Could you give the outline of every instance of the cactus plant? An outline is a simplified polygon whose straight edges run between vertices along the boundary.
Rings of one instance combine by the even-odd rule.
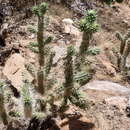
[[[48,9],[48,4],[44,2],[39,5],[35,6],[34,6],[32,10],[34,14],[38,17],[38,27],[37,29],[33,28],[29,28],[29,29],[31,32],[36,33],[37,31],[37,42],[33,43],[30,43],[30,45],[28,47],[34,52],[38,54],[38,58],[39,66],[37,73],[37,90],[42,94],[46,93],[45,92],[46,83],[45,85],[46,76],[45,75],[50,72],[51,66],[50,67],[51,63],[49,65],[47,70],[45,71],[47,72],[44,71],[45,67],[45,56],[46,52],[45,45],[50,43],[52,41],[52,37],[50,37],[50,36],[46,38],[44,34],[45,30],[45,15]],[[53,56],[50,56],[50,61],[48,62],[52,62]]]
[[[121,41],[120,50],[119,56],[118,59],[118,66],[120,70],[120,71],[124,70],[126,64],[126,60],[129,54],[130,50],[130,42],[129,37],[130,39],[130,29],[128,29],[127,33],[123,36],[121,33],[117,32],[116,35],[117,39]]]
[[[86,106],[86,104],[85,99],[84,101],[81,97],[81,95],[78,90],[79,89],[74,88],[74,82],[73,67],[73,56],[74,50],[73,46],[69,46],[67,49],[67,57],[66,55],[64,65],[65,67],[64,72],[65,76],[64,91],[64,96],[63,101],[61,105],[60,111],[65,111],[67,107],[68,101],[69,101],[73,104],[81,108],[85,108]]]
[[[71,46],[67,48],[67,56],[65,58],[64,67],[65,65],[64,75],[65,73],[65,78],[64,89],[65,87],[64,96],[64,100],[62,104],[62,107],[65,107],[67,105],[68,99],[71,93],[71,89],[73,88],[73,68],[72,64],[73,64],[72,58],[73,52],[73,47]]]
[[[50,91],[49,90],[54,83],[54,80],[49,78],[54,56],[55,56],[55,54],[54,52],[50,52],[50,48],[49,46],[45,46],[47,45],[52,41],[52,37],[50,36],[46,37],[44,34],[46,26],[46,19],[45,15],[48,9],[48,4],[44,2],[39,5],[35,6],[34,6],[32,10],[34,14],[38,17],[38,25],[37,29],[33,27],[31,27],[30,26],[29,31],[33,33],[37,33],[37,42],[33,42],[28,45],[27,47],[35,53],[39,54],[38,55],[38,59],[39,67],[35,69],[33,69],[33,66],[27,65],[25,66],[28,71],[32,74],[35,79],[36,83],[35,81],[34,86],[37,86],[37,88],[36,88],[41,95],[44,96],[44,100],[42,99],[37,100],[38,110],[41,111],[46,111],[47,109],[47,105],[49,104],[49,106],[53,102],[49,103],[48,96],[49,97],[48,95]],[[51,101],[53,100],[53,96],[52,95],[52,99]],[[25,84],[27,84],[26,82]]]
[[[44,93],[44,86],[45,88],[44,81],[44,77],[45,79],[43,70],[44,68],[44,61],[45,63],[44,58],[44,42],[43,44],[44,40],[43,42],[44,34],[43,35],[44,27],[44,20],[45,14],[48,8],[48,5],[46,3],[42,3],[41,5],[33,7],[33,13],[37,15],[38,19],[38,25],[37,38],[38,46],[39,54],[38,52],[39,67],[38,74],[37,72],[38,87],[39,92]]]
[[[80,48],[80,54],[85,54],[85,53],[87,50],[90,44],[90,41],[92,37],[93,33],[97,32],[99,28],[99,26],[96,22],[96,12],[93,10],[89,10],[87,11],[86,12],[85,17],[80,20],[80,28],[81,32],[83,32],[82,40]]]

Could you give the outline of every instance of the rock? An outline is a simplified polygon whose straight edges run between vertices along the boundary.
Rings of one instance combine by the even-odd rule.
[[[72,23],[73,25],[73,20],[69,19],[63,19],[62,21],[63,23],[64,33],[66,33],[70,34],[73,26]]]
[[[13,54],[7,61],[5,64],[5,66],[3,70],[3,74],[12,82],[12,86],[13,85],[17,88],[21,86],[23,84],[22,79],[23,79],[22,74],[23,72],[26,73],[27,76],[29,81],[32,82],[33,78],[32,77],[25,68],[24,66],[25,60],[20,54]]]
[[[116,83],[109,81],[100,81],[97,80],[93,81],[85,85],[80,89],[88,91],[87,90],[101,91],[99,92],[103,92],[102,91],[117,95],[121,95],[119,94],[124,95],[125,95],[125,96],[130,94],[130,89],[117,83]]]
[[[59,60],[61,60],[65,54],[66,51],[65,50],[63,47],[55,46],[55,48],[54,46],[52,50],[55,52],[55,56],[53,60],[53,64],[57,64]]]
[[[114,96],[116,97],[112,97],[104,99],[104,103],[108,105],[112,105],[115,106],[120,109],[126,109],[127,103],[127,98],[126,97]]]
[[[64,33],[70,34],[75,36],[79,36],[80,32],[77,28],[73,26],[74,23],[72,19],[66,18],[68,19],[63,19],[62,22],[63,27],[64,31]]]
[[[84,12],[88,9],[93,8],[91,2],[87,2],[80,0],[75,0],[71,5],[72,10],[77,13],[81,15],[84,15]]]
[[[34,39],[36,37],[35,34],[31,34],[29,37],[30,39]]]

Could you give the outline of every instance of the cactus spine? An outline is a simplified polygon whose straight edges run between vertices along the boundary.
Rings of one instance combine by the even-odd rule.
[[[120,50],[120,52],[118,60],[118,66],[120,70],[121,71],[125,69],[126,61],[127,58],[129,54],[130,50],[130,39],[129,41],[130,35],[130,29],[129,28],[127,32],[124,36],[120,33],[118,31],[116,34],[117,39],[121,41]]]
[[[4,125],[8,125],[7,113],[6,112],[4,104],[4,94],[3,87],[3,83],[0,83],[0,115]]]
[[[80,54],[85,54],[85,53],[87,50],[90,44],[90,41],[92,37],[93,33],[97,32],[99,28],[99,26],[96,22],[96,12],[93,10],[88,10],[85,15],[85,17],[81,19],[80,24],[80,28],[81,32],[83,32],[82,40],[80,48]]]

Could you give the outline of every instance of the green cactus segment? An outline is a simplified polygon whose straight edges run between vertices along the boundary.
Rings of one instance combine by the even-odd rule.
[[[47,40],[44,40],[44,45],[49,44],[53,39],[54,38],[50,36],[45,39]]]
[[[126,61],[127,58],[130,52],[130,40],[127,40],[126,46],[123,54],[121,58],[121,65],[120,66],[121,70],[124,70],[125,69]]]
[[[22,94],[24,103],[26,105],[31,105],[32,104],[30,96],[29,88],[29,84],[27,80],[25,80],[24,83],[22,90]]]
[[[74,77],[74,80],[80,84],[83,85],[89,82],[89,80],[93,77],[91,75],[85,72],[81,72],[77,73]]]
[[[124,57],[128,57],[130,50],[130,40],[128,40],[126,44],[127,44],[127,45],[124,52]]]
[[[32,26],[29,26],[28,29],[28,31],[35,34],[36,32],[37,34],[37,29]]]
[[[124,51],[127,40],[130,38],[130,30],[129,28],[127,32],[124,36],[119,32],[117,32],[116,35],[117,39],[121,41],[120,52],[122,54],[123,54],[123,50]]]
[[[43,3],[39,4],[41,5],[35,6],[32,8],[32,12],[36,15],[40,17],[41,16],[45,15],[45,14],[48,9],[48,4],[44,2]]]
[[[32,42],[26,47],[29,48],[32,52],[36,53],[39,53],[38,47],[38,43],[36,42]]]
[[[97,16],[95,11],[94,10],[90,10],[86,11],[85,17],[80,20],[80,24],[79,24],[81,32],[83,32],[82,41],[80,47],[80,54],[85,54],[88,49],[89,45],[90,45],[90,41],[92,37],[93,33],[97,32],[99,30],[99,26],[96,21]]]
[[[8,125],[8,119],[6,111],[4,104],[4,97],[3,84],[4,86],[3,82],[0,82],[0,116],[2,120],[4,125]]]
[[[97,16],[95,11],[93,10],[88,10],[86,13],[84,18],[82,20],[81,18],[80,25],[80,29],[82,32],[93,33],[97,32],[99,28],[99,26],[96,22],[96,18]]]
[[[30,87],[30,85],[27,79],[24,79],[23,82],[24,84],[22,88],[22,96],[24,109],[24,113],[26,118],[31,118],[32,116],[32,100],[30,96],[29,85]],[[24,78],[25,78],[25,77],[24,76]]]
[[[100,54],[100,48],[94,47],[89,48],[91,47],[89,47],[86,53],[89,55],[96,55]]]
[[[125,41],[129,39],[130,37],[130,30],[129,28],[127,32],[125,36],[124,34],[124,39]]]
[[[125,47],[125,41],[123,35],[119,32],[117,32],[116,35],[117,39],[121,41],[120,51],[120,55],[121,53],[122,55]]]
[[[30,45],[32,47],[38,47],[38,43],[36,42],[31,42]]]
[[[66,55],[64,64],[65,68],[65,72],[64,70],[65,78],[65,87],[71,87],[69,88],[73,87],[73,62],[72,57],[74,50],[73,46],[69,46],[67,49],[67,57]]]
[[[64,98],[62,103],[61,106],[60,110],[63,111],[67,110],[66,109],[69,98],[71,95],[71,89],[72,89],[74,85],[73,82],[74,84],[73,77],[73,61],[72,57],[74,50],[73,46],[69,46],[67,49],[67,54],[64,61],[64,74],[65,78],[64,89]]]
[[[56,53],[52,52],[49,57],[46,67],[46,76],[49,74],[53,63],[53,59],[55,55],[55,54]]]
[[[37,54],[39,53],[38,47],[38,43],[34,42],[32,42],[26,47],[29,49],[34,53],[38,53]]]

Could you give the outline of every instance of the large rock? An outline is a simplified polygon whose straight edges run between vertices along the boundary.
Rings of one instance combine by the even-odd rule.
[[[22,86],[23,83],[22,80],[23,79],[22,74],[23,72],[26,73],[27,76],[29,81],[32,82],[33,78],[32,77],[27,71],[24,66],[25,60],[20,54],[13,54],[7,61],[3,70],[3,74],[10,80],[11,80],[12,84],[16,87]]]
[[[117,95],[118,93],[118,95],[122,94],[120,95],[125,95],[125,96],[130,94],[130,89],[117,83],[116,83],[109,81],[101,81],[95,80],[97,81],[93,81],[83,86],[81,89],[85,91],[85,90],[88,91],[86,90],[91,90],[103,92],[103,91],[106,92],[111,93]]]

